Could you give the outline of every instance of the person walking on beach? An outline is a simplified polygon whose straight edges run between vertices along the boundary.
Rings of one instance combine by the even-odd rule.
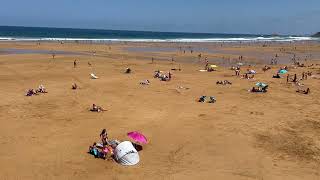
[[[77,65],[77,60],[74,60],[74,64],[73,62],[74,66],[75,69]]]

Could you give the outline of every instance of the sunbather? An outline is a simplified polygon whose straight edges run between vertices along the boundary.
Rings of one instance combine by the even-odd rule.
[[[164,75],[163,75],[160,77],[161,81],[169,81],[170,79],[168,76]]]
[[[229,85],[227,84],[232,85],[232,84],[230,81],[226,80],[225,80],[222,82],[226,85]]]
[[[92,146],[89,146],[89,153],[95,156],[95,158],[99,158],[99,153],[100,155],[99,149],[98,149],[95,141]]]
[[[102,107],[98,106],[95,104],[93,104],[92,107],[93,108],[89,110],[93,112],[98,112],[105,111]]]
[[[273,75],[273,78],[281,78],[278,72],[276,75]]]
[[[210,96],[209,99],[211,99],[207,102],[210,103],[215,103],[216,101],[215,97],[214,96]]]
[[[30,96],[37,95],[37,92],[33,89],[29,89],[26,94],[26,96]]]
[[[268,86],[263,87],[265,88],[258,87],[258,88],[253,87],[251,90],[251,92],[259,92],[266,93],[267,91]]]
[[[42,85],[40,85],[36,91],[40,93],[47,93],[47,92],[44,86]]]
[[[143,80],[145,81],[141,81],[140,84],[143,85],[149,85],[150,83],[150,81],[148,80]]]
[[[105,160],[106,158],[106,157],[108,150],[106,150],[106,146],[103,146],[101,149],[101,146],[99,150],[99,147],[98,147],[96,142],[93,142],[95,143],[91,146],[89,146],[89,153],[93,155],[94,155],[95,158],[101,158]]]
[[[198,101],[199,102],[205,102],[206,96],[201,96]]]

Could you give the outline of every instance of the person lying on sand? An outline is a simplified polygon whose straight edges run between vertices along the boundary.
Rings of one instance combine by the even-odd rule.
[[[278,72],[276,75],[273,75],[273,78],[281,78]]]
[[[29,89],[26,94],[26,96],[30,96],[37,95],[37,92],[33,89]]]
[[[36,91],[36,92],[43,93],[47,93],[47,92],[44,86],[42,85],[40,85]]]
[[[170,78],[166,75],[165,74],[161,76],[160,79],[162,81],[170,81]]]
[[[303,94],[309,94],[310,92],[310,88],[307,88],[307,90],[297,90],[296,92]]]
[[[241,77],[244,79],[254,79],[254,75],[253,73],[250,77],[248,74],[248,73],[245,74]]]
[[[227,85],[232,85],[232,83],[230,81],[226,80],[222,81],[217,81],[216,84]]]
[[[203,102],[201,103],[205,102],[206,96],[201,96],[198,101],[199,102]]]
[[[256,71],[252,69],[247,69],[247,74],[256,74]]]
[[[91,108],[90,111],[95,112],[96,112],[107,111],[102,108],[102,107],[95,105],[97,104],[93,104],[92,106],[92,110]]]
[[[249,91],[252,92],[257,92],[266,93],[267,91],[268,86],[263,87],[265,88],[259,88],[261,87],[256,88],[254,87]]]
[[[162,76],[159,70],[157,71],[155,71],[154,78],[158,78]]]
[[[106,152],[107,152],[109,151],[105,151],[104,145],[100,150],[98,147],[96,142],[94,142],[92,146],[89,146],[89,153],[93,155],[94,155],[95,158],[100,158],[105,160],[106,158]]]
[[[214,96],[210,96],[209,99],[211,99],[207,102],[210,103],[215,103],[216,102],[216,98]]]
[[[150,85],[150,81],[148,80],[144,80],[139,82],[141,83],[139,84],[144,85]]]
[[[95,156],[95,158],[99,158],[100,153],[98,148],[97,147],[96,142],[94,142],[92,146],[89,146],[89,153]]]

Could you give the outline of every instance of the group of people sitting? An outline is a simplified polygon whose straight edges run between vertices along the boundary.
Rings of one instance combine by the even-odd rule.
[[[209,103],[215,103],[216,102],[216,98],[213,96],[209,96],[209,101],[207,101]],[[206,102],[206,98],[207,100],[207,96],[201,96],[198,100],[198,102],[202,102],[202,103]]]
[[[252,92],[257,93],[255,92],[262,93],[266,93],[268,88],[268,86],[264,86],[266,87],[256,87],[258,88],[254,87],[249,91]]]
[[[222,81],[217,81],[216,84],[219,85],[232,85],[232,83],[230,81],[226,80]]]
[[[96,105],[97,104],[93,104],[91,109],[89,110],[92,112],[98,112],[107,111],[101,107]]]
[[[98,143],[94,142],[92,146],[89,146],[89,148],[88,153],[92,154],[95,158],[100,158],[106,160],[106,159],[111,160],[113,160],[114,154],[114,150],[119,143],[120,145],[120,141],[116,140],[111,140],[111,142],[108,138],[108,135],[106,129],[103,129],[101,133],[100,132],[100,137],[101,143]]]
[[[172,77],[172,75],[169,71],[168,75],[164,74],[162,74],[158,69],[156,72],[155,70],[154,78],[158,78],[162,81],[170,81]]]
[[[37,95],[40,93],[47,93],[46,89],[45,88],[43,85],[41,85],[36,89],[29,89],[26,94],[26,96],[30,96]]]

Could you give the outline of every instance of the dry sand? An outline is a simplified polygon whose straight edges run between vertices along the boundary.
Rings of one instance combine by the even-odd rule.
[[[143,43],[111,44],[109,50],[107,45],[91,44],[72,44],[42,43],[39,47],[33,43],[0,43],[0,48],[60,50],[65,51],[81,52],[85,55],[59,55],[53,60],[50,55],[40,54],[0,55],[0,145],[0,179],[84,179],[185,179],[229,179],[240,180],[249,179],[298,180],[305,179],[316,180],[320,178],[320,80],[310,78],[304,81],[305,86],[311,88],[311,94],[307,95],[297,94],[295,85],[286,83],[286,79],[271,79],[280,65],[274,65],[270,71],[262,73],[263,56],[271,59],[281,46],[287,48],[289,54],[295,51],[303,56],[308,53],[315,54],[313,58],[314,63],[319,63],[316,53],[320,51],[320,44],[274,44],[264,48],[259,44],[247,46],[226,45],[222,49],[219,45],[201,44],[190,44],[194,46],[203,46],[221,51],[214,54],[203,53],[203,57],[208,56],[210,61],[228,65],[218,60],[224,57],[231,57],[230,63],[239,57],[234,54],[244,52],[247,60],[256,64],[253,68],[259,71],[254,80],[246,80],[233,76],[234,72],[225,67],[220,67],[215,73],[199,72],[203,67],[203,63],[199,63],[197,59],[198,52],[184,54],[180,52],[129,52],[123,49],[127,47],[150,46],[161,46],[178,48],[178,44],[147,44]],[[107,128],[110,139],[128,140],[125,133],[135,130],[143,132],[150,141],[140,153],[141,162],[135,167],[124,167],[114,162],[97,159],[86,153],[88,146],[99,140],[98,136],[102,128]],[[155,70],[167,71],[172,68],[177,68],[180,63],[182,71],[174,71],[172,82],[162,82],[152,77]],[[270,84],[269,92],[265,94],[254,94],[246,91],[259,81]],[[40,84],[44,84],[49,93],[37,96],[28,97],[24,96],[27,89],[36,87]],[[312,71],[315,76],[320,72],[320,65],[312,68],[299,68],[290,70],[290,74],[296,73],[300,76],[302,71]],[[215,96],[217,100],[216,104],[199,103],[195,100],[202,95]],[[101,113],[93,113],[88,111],[93,102],[109,110]],[[218,86],[214,83],[218,80],[230,80],[233,86]],[[152,81],[150,86],[139,86],[139,81],[146,79]],[[94,81],[88,77],[93,71],[101,78]],[[75,82],[80,86],[80,90],[72,91],[71,86]],[[133,69],[133,74],[123,74],[126,67]],[[78,68],[73,68],[73,59],[78,59]],[[171,57],[175,57],[176,63],[170,63]],[[155,62],[151,65],[151,57],[155,57]],[[179,85],[191,89],[178,89]],[[92,68],[87,65],[88,61],[92,62]],[[96,50],[96,56],[89,55]]]

